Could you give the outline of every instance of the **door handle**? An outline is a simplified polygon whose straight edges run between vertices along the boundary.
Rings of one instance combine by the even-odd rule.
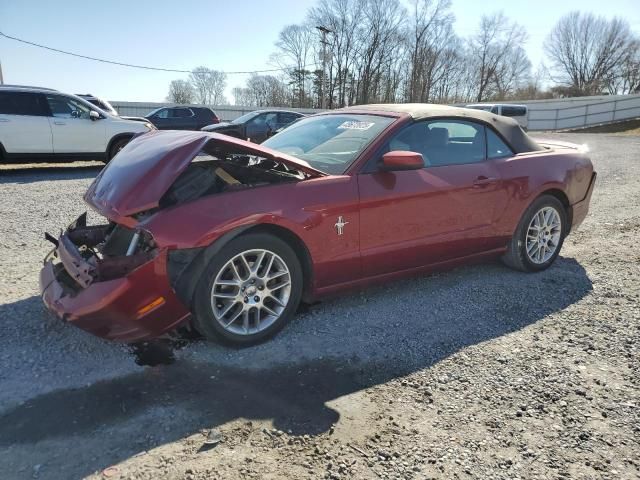
[[[54,124],[57,125],[66,125],[66,122],[60,121],[54,121]]]
[[[2,118],[0,118],[0,122],[10,122],[10,119]]]
[[[497,182],[497,178],[483,176],[479,176],[474,180],[473,184],[474,188],[481,188]]]

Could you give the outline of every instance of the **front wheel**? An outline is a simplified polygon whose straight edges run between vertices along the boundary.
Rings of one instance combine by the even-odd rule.
[[[302,294],[303,278],[300,263],[294,251],[287,243],[271,235],[258,233],[240,236],[223,247],[207,266],[197,286],[194,304],[194,327],[207,338],[238,346],[248,346],[265,340],[281,330],[296,312]]]
[[[130,140],[130,138],[123,138],[116,140],[111,146],[107,154],[107,161],[109,161],[114,157],[125,147]]]
[[[509,266],[518,270],[531,272],[544,270],[552,264],[559,254],[565,237],[567,233],[567,217],[565,207],[557,198],[550,195],[542,195],[533,202],[525,212],[509,244],[507,253],[503,257],[503,262]]]

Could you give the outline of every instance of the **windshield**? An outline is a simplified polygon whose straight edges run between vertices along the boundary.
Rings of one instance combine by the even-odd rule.
[[[323,172],[331,174],[342,174],[364,149],[388,126],[393,122],[395,118],[381,116],[357,114],[336,114],[309,117],[299,120],[281,132],[262,143],[262,145],[296,157],[305,161],[314,168]]]
[[[230,123],[236,124],[240,124],[245,122],[249,120],[260,113],[261,112],[252,112],[245,114],[231,121]]]

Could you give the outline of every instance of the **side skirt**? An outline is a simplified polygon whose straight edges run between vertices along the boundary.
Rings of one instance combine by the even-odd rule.
[[[403,270],[364,278],[349,282],[342,283],[321,288],[314,291],[312,295],[314,299],[318,299],[335,294],[346,291],[378,284],[385,282],[408,277],[416,275],[451,269],[458,266],[480,263],[485,260],[499,257],[507,251],[506,247],[499,248],[480,253],[428,265]]]

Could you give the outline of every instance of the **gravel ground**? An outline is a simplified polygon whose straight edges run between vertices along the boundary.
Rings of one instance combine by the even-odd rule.
[[[0,479],[124,478],[131,479],[288,478],[477,478],[481,479],[552,478],[640,478],[640,394],[638,344],[640,337],[640,168],[640,137],[565,133],[554,137],[590,145],[598,177],[589,218],[565,243],[562,255],[551,269],[533,276],[514,272],[498,264],[484,264],[385,285],[324,302],[301,314],[274,340],[251,349],[235,350],[196,341],[176,352],[177,361],[169,366],[139,367],[128,348],[104,342],[53,320],[43,310],[37,294],[37,271],[47,248],[41,231],[56,232],[84,210],[80,197],[99,169],[91,162],[67,168],[29,167],[0,170],[0,266],[3,270],[0,300]]]

